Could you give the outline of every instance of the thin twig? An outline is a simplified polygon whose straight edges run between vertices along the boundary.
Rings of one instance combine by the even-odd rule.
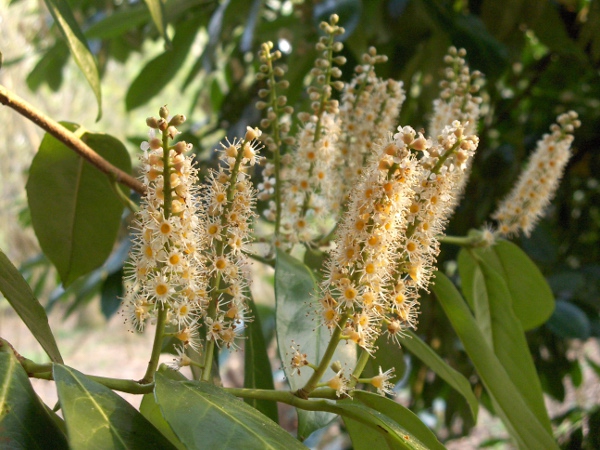
[[[143,195],[145,192],[145,187],[140,181],[113,165],[103,158],[73,133],[57,122],[53,120],[33,106],[4,87],[0,84],[0,103],[1,103],[13,109],[36,124],[77,153],[101,171],[116,181]]]

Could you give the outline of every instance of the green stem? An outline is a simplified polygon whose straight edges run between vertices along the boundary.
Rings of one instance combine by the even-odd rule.
[[[270,104],[276,114],[274,119],[271,124],[273,131],[273,138],[275,145],[273,159],[275,175],[275,201],[276,207],[275,230],[276,238],[279,234],[281,223],[281,190],[282,186],[280,171],[281,173],[281,147],[282,143],[281,139],[278,109],[275,74],[274,75],[273,62],[270,55],[267,58],[267,62],[269,69],[269,79],[271,84],[270,95]]]
[[[151,355],[145,375],[140,381],[141,384],[146,384],[151,383],[154,379],[154,374],[157,369],[162,348],[162,344],[167,315],[167,309],[161,305],[158,312],[156,327],[152,350]]]
[[[214,351],[215,343],[214,339],[212,339],[207,341],[205,355],[201,380],[205,382],[209,382],[210,380],[212,369],[212,364],[214,356]]]
[[[127,208],[134,213],[138,213],[139,209],[138,205],[134,202],[122,191],[117,182],[113,177],[110,183],[111,187],[119,199],[123,204]]]
[[[357,383],[359,378],[368,362],[371,355],[364,349],[363,349],[359,358],[357,362],[351,378],[349,382],[349,389],[354,388]]]
[[[169,140],[168,131],[164,130],[162,133],[163,159],[163,195],[164,199],[163,212],[165,219],[169,219],[171,213],[172,197],[170,176],[171,178],[170,163],[170,159]]]
[[[89,375],[84,375],[89,379],[105,386],[111,389],[134,394],[145,394],[153,391],[154,383],[145,383],[132,380],[104,377]],[[29,377],[38,379],[53,380],[52,367],[53,363],[41,364],[36,363],[19,355],[18,359],[21,365]]]
[[[321,360],[317,368],[305,385],[294,394],[297,396],[304,399],[308,398],[311,392],[315,390],[319,382],[328,368],[341,338],[342,331],[350,314],[346,311],[340,318],[339,324],[335,328],[322,359]]]
[[[442,243],[450,244],[465,247],[472,247],[477,245],[481,240],[481,238],[477,236],[441,236],[437,239]]]
[[[320,411],[329,412],[353,419],[381,433],[382,432],[381,421],[375,414],[365,414],[364,410],[344,407],[330,400],[339,400],[335,395],[335,391],[326,389],[316,391],[314,398],[321,398],[321,400],[310,400],[300,398],[290,392],[284,391],[275,391],[255,389],[229,388],[224,388],[225,391],[235,396],[248,399],[252,399],[269,400],[287,404],[306,411]]]

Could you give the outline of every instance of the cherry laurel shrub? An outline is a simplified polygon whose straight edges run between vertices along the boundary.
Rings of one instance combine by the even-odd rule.
[[[37,363],[21,356],[6,340],[0,341],[0,445],[17,448],[302,448],[302,440],[340,415],[355,448],[445,448],[417,416],[394,399],[396,382],[403,376],[397,349],[402,346],[460,393],[476,419],[479,404],[468,380],[445,363],[417,334],[420,293],[430,291],[442,307],[478,373],[495,410],[518,449],[557,448],[524,332],[546,321],[555,302],[540,272],[522,251],[504,238],[530,233],[551,200],[570,155],[573,132],[580,124],[574,112],[563,113],[540,141],[514,187],[492,216],[495,223],[462,237],[444,236],[444,231],[461,198],[478,145],[477,126],[484,107],[480,93],[484,76],[468,68],[465,50],[450,48],[444,60],[446,68],[426,131],[396,124],[405,96],[401,82],[379,78],[375,68],[388,60],[370,47],[348,84],[340,80],[346,59],[338,54],[344,45],[335,38],[344,32],[335,15],[323,24],[307,94],[310,108],[295,115],[284,94],[289,85],[279,51],[269,41],[260,47],[257,108],[264,114],[259,126],[219,145],[217,166],[200,178],[189,144],[177,138],[185,117],[162,107],[157,117],[148,117],[149,137],[141,146],[139,179],[128,186],[143,194],[139,205],[132,204],[119,186],[106,194],[116,202],[117,222],[122,210],[119,198],[135,213],[130,222],[131,248],[125,268],[122,313],[131,329],[155,333],[147,370],[140,380],[105,378],[82,373],[64,364],[42,308],[14,266],[1,254],[0,288],[48,353],[51,363]],[[253,264],[275,267],[276,343],[287,380],[286,387],[275,389],[267,348],[251,290]],[[28,188],[34,228],[44,209],[36,201],[40,191],[56,189],[39,168],[50,152],[71,154],[65,143],[49,133],[33,163]],[[219,353],[225,350],[244,350],[245,386],[222,388],[218,368]],[[436,265],[441,242],[462,246],[458,260],[462,294]],[[60,402],[52,409],[40,402],[27,378],[54,380]],[[90,144],[92,154],[119,165],[108,149],[110,136],[86,133],[75,138]],[[298,424],[292,435],[278,425],[277,402],[297,408]],[[62,267],[51,246],[40,236],[42,246],[66,283],[78,277]],[[139,412],[112,391],[144,395]],[[159,366],[159,355],[170,347],[175,356],[170,366]],[[84,183],[108,179],[95,169],[84,175]],[[123,179],[108,171],[112,183]],[[292,132],[292,117],[300,123]]]

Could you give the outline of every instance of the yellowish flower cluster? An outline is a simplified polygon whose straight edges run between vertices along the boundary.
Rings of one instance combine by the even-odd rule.
[[[531,156],[526,168],[522,172],[514,188],[502,202],[492,217],[498,221],[498,234],[505,236],[517,235],[521,231],[528,237],[546,209],[555,193],[566,165],[571,156],[570,146],[573,140],[573,131],[581,125],[577,115],[573,110],[569,112],[558,116],[557,123],[552,125],[550,129],[551,133],[544,135],[542,139],[538,141],[536,149]]]
[[[478,143],[477,136],[464,136],[464,126],[456,120],[452,125],[445,128],[435,144],[410,127],[399,127],[397,133],[380,147],[370,162],[359,184],[351,193],[347,212],[343,219],[328,268],[328,275],[322,284],[323,294],[320,299],[322,320],[328,328],[343,327],[343,337],[371,352],[383,324],[387,333],[396,341],[405,329],[416,325],[418,289],[427,289],[439,250],[438,238],[455,206],[459,188],[466,174],[469,160],[473,155]],[[422,153],[421,159],[417,159],[414,152]]]
[[[384,80],[375,75],[375,64],[387,62],[387,57],[383,55],[378,55],[375,48],[371,47],[368,52],[363,55],[363,64],[355,68],[356,73],[351,82],[344,88],[340,109],[341,137],[339,147],[339,156],[333,161],[337,169],[338,180],[333,184],[338,203],[344,201],[346,194],[360,176],[368,159],[374,151],[373,146],[386,138],[387,133],[395,127],[397,118],[405,98],[405,94],[401,82],[390,79]]]
[[[207,216],[201,227],[201,232],[210,241],[205,253],[207,269],[209,276],[208,282],[213,300],[205,318],[207,340],[213,340],[217,346],[236,347],[235,339],[244,326],[244,322],[251,320],[246,301],[248,295],[249,261],[242,251],[244,246],[250,240],[250,225],[255,215],[254,210],[256,193],[246,171],[260,160],[258,152],[260,145],[257,139],[262,132],[248,127],[245,137],[241,140],[227,141],[219,151],[220,169],[211,171],[202,189],[202,200]]]
[[[192,146],[182,141],[169,145],[179,132],[176,127],[186,120],[181,114],[169,119],[167,108],[160,109],[160,118],[150,118],[146,121],[151,128],[149,141],[142,143],[142,178],[147,190],[132,226],[134,238],[129,267],[127,296],[124,302],[124,313],[137,329],[142,330],[147,321],[157,321],[163,316],[165,327],[163,336],[174,336],[181,341],[177,357],[172,367],[176,369],[192,363],[185,350],[187,346],[200,350],[199,327],[204,325],[206,338],[213,345],[238,348],[235,340],[249,319],[247,302],[249,273],[249,263],[242,251],[250,237],[250,223],[254,219],[255,191],[245,171],[259,161],[259,130],[248,128],[244,138],[221,144],[219,169],[211,171],[202,187],[197,186],[198,177],[190,156],[184,155]],[[158,129],[162,137],[155,136]]]
[[[342,42],[335,42],[335,37],[344,33],[344,29],[336,25],[339,19],[336,15],[331,15],[330,23],[322,22],[321,27],[325,34],[316,45],[316,49],[321,55],[316,61],[311,73],[316,83],[308,88],[308,94],[311,101],[311,113],[303,112],[298,115],[303,124],[296,136],[296,150],[294,158],[287,158],[290,163],[285,174],[286,186],[285,195],[283,199],[283,224],[288,231],[288,239],[292,242],[309,240],[314,234],[310,227],[312,217],[320,217],[326,211],[330,209],[326,199],[332,198],[331,190],[330,172],[340,131],[338,115],[339,111],[339,102],[331,98],[333,89],[342,90],[345,84],[339,80],[343,72],[335,65],[343,65],[346,61],[343,56],[334,56],[334,53],[341,51],[343,47]]]
[[[398,146],[394,140],[389,139],[386,144],[376,147],[377,152],[366,169],[363,177],[351,194],[347,210],[339,227],[338,238],[327,267],[328,274],[323,283],[323,295],[320,300],[323,323],[330,328],[338,326],[343,327],[343,336],[370,351],[379,332],[382,320],[393,321],[398,308],[390,294],[390,284],[393,276],[392,267],[401,232],[406,228],[406,217],[412,195],[412,187],[418,179],[420,170],[416,157],[409,152],[421,143],[417,140]]]
[[[124,306],[126,316],[137,329],[142,329],[147,321],[155,319],[160,308],[167,310],[167,322],[184,345],[199,346],[197,335],[198,320],[205,312],[207,302],[205,269],[201,252],[205,244],[201,230],[203,225],[200,219],[196,169],[192,166],[192,159],[184,154],[191,149],[190,145],[182,141],[172,145],[168,144],[179,133],[176,127],[185,121],[185,116],[177,115],[169,119],[167,110],[164,106],[160,111],[160,118],[151,117],[146,121],[150,127],[149,140],[142,144],[142,179],[148,190],[132,225],[134,236],[129,269],[127,294]]]
[[[433,112],[428,128],[429,135],[436,136],[442,132],[443,128],[456,119],[465,125],[465,134],[475,134],[478,121],[482,98],[476,95],[479,91],[483,80],[482,74],[478,71],[471,71],[465,62],[466,50],[450,47],[444,61],[447,65],[444,74],[444,79],[439,83],[442,90],[438,98],[434,101]]]

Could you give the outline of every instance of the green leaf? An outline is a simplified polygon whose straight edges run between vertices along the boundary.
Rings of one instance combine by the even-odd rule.
[[[383,396],[368,392],[362,391],[354,391],[353,396],[354,400],[382,413],[386,416],[393,420],[400,426],[406,430],[426,446],[429,450],[443,449],[445,448],[439,441],[433,432],[421,420],[418,416],[408,409],[396,402]]]
[[[166,31],[166,26],[165,11],[164,4],[162,0],[144,0],[150,12],[153,21],[159,32],[165,41],[165,46],[168,48],[171,44],[170,40]]]
[[[395,380],[401,378],[406,370],[406,364],[404,358],[404,353],[401,347],[394,342],[381,334],[375,343],[376,350],[372,358],[369,359],[361,375],[361,378],[370,378],[379,374],[379,367],[381,367],[384,371],[394,367]]]
[[[533,261],[516,245],[508,241],[500,240],[492,248],[469,250],[500,274],[506,283],[510,293],[512,307],[521,324],[525,330],[530,330],[543,324],[551,316],[555,304],[553,294],[544,277]],[[470,255],[468,250],[462,249],[459,254],[458,263],[463,292],[471,305],[473,296],[472,291],[474,274],[477,264],[474,257]]]
[[[153,59],[145,65],[130,86],[126,95],[126,109],[129,111],[145,104],[156,95],[171,81],[183,64],[195,39],[200,24],[203,20],[202,16],[179,23],[176,28],[171,48]]]
[[[314,314],[315,302],[314,294],[319,290],[311,270],[295,258],[282,251],[277,251],[275,274],[276,320],[277,337],[279,352],[290,387],[294,391],[303,387],[313,373],[305,368],[299,376],[288,366],[291,355],[292,340],[302,353],[307,354],[308,361],[314,364],[318,364],[324,353],[331,336],[327,328],[310,319]],[[299,423],[298,430],[299,439],[305,439],[314,431],[326,425],[335,417],[331,414],[319,411],[310,411],[298,410]],[[349,344],[341,344],[336,351],[332,361],[340,361],[343,366],[353,367],[356,361],[356,346]],[[329,367],[323,379],[327,380],[336,375]]]
[[[260,317],[253,299],[250,299],[248,303],[253,321],[246,325],[245,333],[246,339],[244,349],[244,388],[275,390],[271,366],[263,334]],[[243,399],[249,404],[268,417],[276,423],[278,423],[278,411],[277,404],[272,401],[253,399]]]
[[[93,24],[85,31],[85,35],[89,38],[106,39],[117,37],[132,29],[144,24],[150,20],[150,15],[148,9],[141,5],[124,8],[121,8],[97,22]]]
[[[52,91],[57,91],[62,83],[62,74],[63,68],[67,61],[69,56],[69,50],[67,46],[62,40],[58,40],[50,49],[46,51],[26,77],[26,82],[28,86],[32,91],[36,91],[45,82]]]
[[[555,334],[563,338],[572,338],[584,340],[589,338],[591,331],[591,324],[589,319],[585,312],[573,303],[560,300],[556,301],[556,309],[545,325]]]
[[[183,444],[177,437],[162,415],[160,407],[156,401],[154,393],[144,394],[140,407],[140,412],[151,424],[178,449],[183,449],[187,448]],[[185,381],[186,377],[182,375],[179,371],[175,371],[162,364],[157,371],[166,376],[167,378],[178,381]]]
[[[502,277],[485,263],[479,262],[485,287],[486,298],[489,303],[489,307],[491,326],[491,341],[496,355],[504,367],[511,380],[531,410],[546,429],[548,433],[552,432],[551,424],[545,407],[542,390],[535,366],[529,350],[526,338],[523,330],[511,307],[511,300],[508,288]]]
[[[557,444],[529,408],[510,379],[505,369],[494,353],[458,291],[449,279],[442,272],[436,272],[433,291],[439,301],[470,358],[477,370],[484,385],[497,406],[497,411],[519,446],[525,448],[531,448],[558,449]]]
[[[155,378],[155,395],[164,417],[178,437],[187,448],[226,449],[288,449],[305,448],[287,432],[258,411],[219,388],[209,383],[194,381],[177,382],[169,379],[159,371]]]
[[[101,297],[100,301],[101,305],[101,311],[106,319],[110,319],[118,310],[121,304],[121,299],[123,296],[124,291],[123,286],[123,279],[124,273],[122,269],[112,274],[108,275],[101,288]]]
[[[464,397],[470,408],[474,421],[477,421],[478,407],[478,401],[472,391],[469,381],[460,373],[451,367],[429,346],[419,338],[420,337],[411,331],[407,331],[408,337],[402,340],[402,345],[426,365],[441,378]]]
[[[56,383],[60,404],[64,415],[69,437],[70,448],[74,450],[95,448],[102,449],[170,449],[175,448],[152,424],[125,400],[108,388],[93,381],[74,369],[54,363],[53,368],[53,375]]]
[[[90,51],[85,38],[76,21],[70,6],[66,0],[45,0],[46,5],[53,17],[55,22],[63,35],[76,62],[92,89],[97,100],[98,110],[97,121],[102,117],[102,104],[100,80],[98,70],[93,56]]]
[[[47,316],[44,309],[34,295],[31,289],[18,270],[11,262],[5,254],[0,249],[0,291],[11,305],[39,343],[48,355],[52,361],[62,363],[63,361],[56,342],[49,325]]]
[[[0,447],[8,449],[42,449],[55,448],[59,449],[68,447],[66,437],[61,431],[34,391],[24,370],[10,350],[4,352],[2,348],[6,343],[0,341]]]
[[[394,420],[378,410],[373,409],[355,399],[353,400],[345,400],[337,402],[336,406],[340,408],[340,413],[343,417],[352,441],[354,449],[359,450],[386,449],[399,449],[424,450],[428,448],[415,436]],[[419,431],[425,434],[422,428],[417,425]]]
[[[33,226],[43,251],[57,268],[63,284],[67,286],[79,277],[102,265],[112,250],[120,223],[123,206],[118,197],[113,191],[108,177],[52,136],[46,133],[32,163],[26,188]],[[100,155],[116,166],[127,172],[131,172],[131,160],[123,144],[114,137],[104,134],[94,134],[85,132],[81,138]],[[78,129],[77,125],[64,125],[71,130]]]

